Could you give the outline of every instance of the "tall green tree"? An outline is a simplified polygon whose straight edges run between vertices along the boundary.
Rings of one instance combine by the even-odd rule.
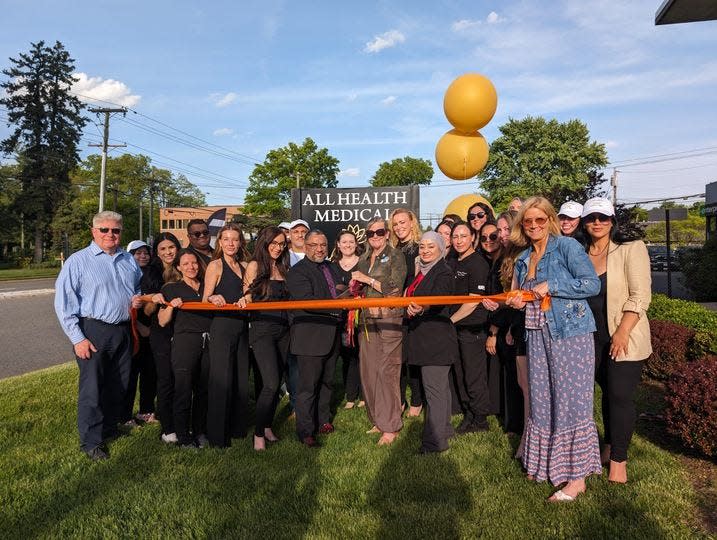
[[[159,206],[199,207],[206,205],[205,195],[183,175],[174,175],[171,171],[152,166],[150,157],[142,155],[123,154],[116,157],[108,157],[106,165],[107,196],[106,208],[123,214],[124,240],[139,238],[139,205],[143,205],[143,235],[148,233],[150,189],[154,200],[153,231],[159,231]],[[74,250],[86,246],[90,239],[89,226],[91,218],[97,210],[101,156],[89,155],[72,173],[72,188],[58,210],[51,227],[54,247],[60,247],[64,235],[68,236],[70,247]]]
[[[390,162],[384,162],[380,164],[376,172],[370,182],[372,186],[377,187],[414,185],[412,184],[429,185],[434,174],[434,170],[430,160],[405,156],[407,157],[394,159]]]
[[[10,58],[11,67],[3,70],[8,79],[0,84],[5,93],[0,102],[8,111],[8,126],[14,126],[10,136],[0,143],[0,147],[6,155],[14,155],[18,164],[21,192],[16,200],[16,209],[34,230],[34,261],[41,262],[43,253],[43,246],[48,225],[54,216],[57,206],[64,198],[70,186],[69,174],[79,161],[77,149],[82,129],[87,120],[81,116],[82,103],[68,92],[75,81],[73,77],[74,61],[59,41],[51,47],[41,41],[32,44],[29,53],[20,53],[18,58]]]
[[[501,136],[494,140],[490,148],[489,160],[485,168],[477,177],[492,204],[497,207],[506,206],[512,197],[518,196],[524,198],[536,195],[543,195],[556,205],[570,199],[581,201],[599,194],[603,178],[598,171],[609,163],[604,145],[591,140],[587,126],[577,118],[566,122],[530,116],[521,120],[511,119],[500,127]]]
[[[332,188],[338,185],[339,160],[330,155],[326,148],[319,148],[311,138],[306,138],[301,145],[291,142],[287,146],[269,151],[263,163],[256,165],[249,178],[249,185],[245,198],[245,212],[256,216],[269,216],[279,219],[284,219],[288,216],[291,189],[299,185],[304,188]]]

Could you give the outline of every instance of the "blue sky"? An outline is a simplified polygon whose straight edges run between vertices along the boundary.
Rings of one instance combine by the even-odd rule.
[[[588,125],[593,139],[606,144],[611,162],[619,165],[619,200],[628,201],[701,193],[706,183],[717,179],[717,21],[654,27],[654,15],[662,0],[606,1],[596,0],[534,1],[290,2],[266,0],[259,2],[64,2],[3,0],[0,39],[0,67],[37,40],[61,40],[74,58],[80,80],[75,92],[129,106],[139,113],[112,120],[111,139],[132,144],[127,150],[150,155],[156,165],[183,172],[207,193],[210,204],[240,203],[254,162],[261,162],[269,150],[309,136],[340,160],[340,186],[365,186],[381,162],[408,155],[434,160],[434,145],[450,127],[442,111],[443,93],[454,78],[467,71],[486,74],[497,88],[499,104],[495,118],[481,132],[491,142],[506,119],[537,115],[564,120],[577,117]],[[435,166],[434,187],[422,189],[422,216],[441,213],[450,200],[479,186],[447,180]],[[186,138],[153,120],[228,149],[230,159],[183,145],[146,129],[151,127]],[[697,150],[703,155],[628,166],[627,160]],[[88,124],[84,143],[98,141],[99,129]]]

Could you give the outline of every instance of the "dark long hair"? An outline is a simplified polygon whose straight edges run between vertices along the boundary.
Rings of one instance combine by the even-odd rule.
[[[637,240],[642,238],[642,230],[638,227],[630,227],[629,224],[621,224],[623,216],[612,215],[611,220],[612,226],[609,235],[612,242],[618,245]],[[592,238],[589,234],[584,220],[582,218],[578,228],[583,238],[583,244],[587,252],[592,244]],[[630,208],[626,212],[621,208],[616,208],[616,212],[626,214],[626,222],[630,217]]]
[[[249,286],[249,291],[253,298],[265,298],[268,296],[271,277],[273,260],[268,251],[269,245],[276,237],[280,235],[286,239],[286,235],[279,227],[273,226],[267,226],[259,232],[255,242],[253,261],[257,262],[257,273],[255,279]],[[285,280],[289,267],[289,255],[288,244],[286,244],[275,264],[278,272]]]
[[[364,251],[364,246],[358,242],[358,239],[355,233],[346,229],[342,229],[338,234],[336,238],[333,253],[331,257],[331,262],[337,263],[341,260],[343,256],[339,248],[339,242],[342,236],[347,235],[352,235],[356,243],[355,255],[360,256]]]
[[[180,243],[176,236],[169,232],[160,232],[154,237],[152,245],[153,255],[149,263],[161,277],[163,284],[180,280],[181,276],[176,269],[176,264],[178,259],[176,254],[173,262],[165,268],[164,264],[158,256],[158,247],[161,242],[166,240],[172,242],[176,247],[177,255],[182,248]]]
[[[504,250],[502,244],[499,239],[495,240],[498,242],[498,248],[495,253],[491,256],[482,249],[480,237],[483,233],[483,229],[487,226],[492,226],[496,228],[496,234],[499,234],[497,227],[497,221],[493,222],[488,221],[483,224],[478,232],[477,237],[477,242],[480,251],[485,258],[489,261],[491,266],[492,266],[503,257]]]
[[[197,278],[200,282],[204,282],[204,268],[199,257],[195,251],[190,248],[183,248],[178,251],[174,262],[174,266],[179,274],[183,279],[183,276],[179,267],[180,261],[182,256],[186,255],[190,255],[194,257],[197,262],[199,267],[198,271]]]

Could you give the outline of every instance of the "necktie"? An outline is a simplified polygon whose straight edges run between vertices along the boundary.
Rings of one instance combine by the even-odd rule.
[[[334,280],[330,270],[328,264],[322,262],[319,266],[327,282],[332,299],[337,297],[336,289]]]

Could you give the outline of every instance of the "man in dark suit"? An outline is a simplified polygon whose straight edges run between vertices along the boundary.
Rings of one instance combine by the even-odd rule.
[[[299,439],[310,448],[320,446],[315,437],[316,433],[327,434],[334,431],[330,414],[330,404],[335,366],[340,346],[340,325],[342,318],[342,311],[318,310],[308,311],[296,310],[291,312],[290,351],[297,357],[298,371],[296,406],[296,425]],[[305,258],[290,268],[287,277],[287,286],[292,300],[328,299],[337,297],[337,287],[340,291],[345,288],[336,266],[326,260],[328,252],[327,236],[319,230],[310,230],[305,237]]]

